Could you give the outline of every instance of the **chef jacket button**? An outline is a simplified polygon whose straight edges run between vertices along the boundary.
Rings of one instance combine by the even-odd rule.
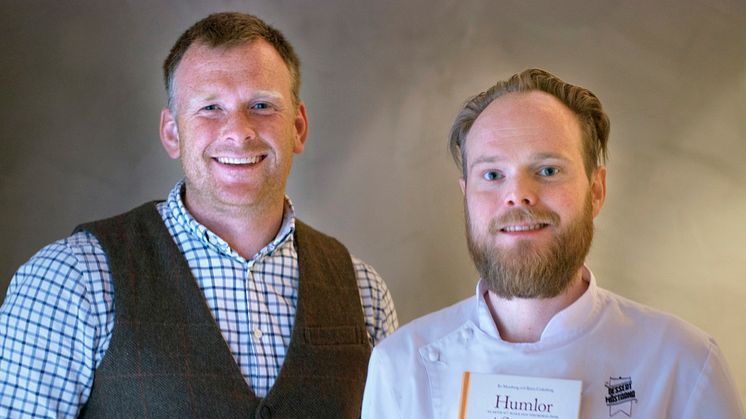
[[[438,361],[439,357],[439,352],[436,350],[430,350],[428,353],[428,360],[432,362],[434,362]]]
[[[474,333],[473,329],[469,327],[465,328],[466,329],[461,330],[460,335],[461,339],[465,342],[469,340],[473,337]]]

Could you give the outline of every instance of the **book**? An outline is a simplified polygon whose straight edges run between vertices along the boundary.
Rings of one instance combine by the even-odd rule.
[[[579,415],[582,382],[578,380],[517,376],[469,372],[463,373],[463,378],[459,414],[459,419],[520,419],[531,418],[554,419],[578,419]]]

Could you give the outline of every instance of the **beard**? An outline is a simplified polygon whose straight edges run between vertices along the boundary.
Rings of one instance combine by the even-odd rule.
[[[466,232],[469,251],[477,269],[489,290],[495,294],[506,299],[519,298],[549,298],[558,296],[568,287],[582,266],[590,248],[594,232],[591,194],[588,193],[582,213],[556,234],[547,245],[539,246],[528,240],[520,241],[510,248],[498,247],[490,243],[495,234],[499,234],[499,225],[523,221],[545,223],[554,226],[558,225],[559,217],[555,212],[545,210],[519,209],[512,210],[498,218],[491,220],[486,237],[482,231],[477,231],[470,218],[468,204],[465,200]]]

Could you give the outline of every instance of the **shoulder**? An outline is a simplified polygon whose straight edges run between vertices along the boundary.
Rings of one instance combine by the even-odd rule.
[[[699,328],[677,316],[631,300],[604,289],[598,289],[604,305],[603,319],[608,322],[614,323],[614,327],[620,330],[636,331],[635,335],[647,345],[660,345],[668,351],[675,351],[676,355],[694,361],[698,364],[706,360],[717,345],[712,337]]]
[[[109,279],[110,275],[106,254],[94,236],[87,232],[77,232],[63,239],[54,242],[44,247],[21,266],[11,280],[6,297],[6,301],[9,310],[13,307],[29,310],[36,306],[44,306],[48,310],[53,308],[80,317],[85,317],[91,314],[105,317],[113,302],[113,291]]]
[[[351,254],[352,262],[358,287],[360,291],[361,297],[364,301],[370,300],[373,301],[378,301],[378,305],[383,304],[382,300],[386,299],[390,299],[389,291],[387,286],[378,272],[370,265]]]
[[[374,350],[395,355],[403,355],[416,356],[418,349],[453,332],[475,316],[476,304],[476,297],[470,297],[453,305],[413,320],[400,328],[377,346]]]
[[[741,417],[744,413],[729,368],[721,350],[712,336],[688,322],[676,316],[627,299],[606,290],[601,290],[602,299],[606,305],[604,313],[605,321],[604,325],[609,325],[620,330],[620,336],[634,333],[635,339],[632,343],[641,362],[648,362],[660,377],[675,377],[680,389],[673,394],[679,394],[682,401],[681,407],[686,413],[681,417]]]
[[[378,272],[372,266],[361,259],[351,254],[343,243],[334,237],[322,232],[307,224],[295,217],[296,234],[299,234],[308,239],[310,244],[318,244],[318,240],[328,244],[332,243],[337,247],[344,250],[345,253],[350,255],[351,260],[356,278],[361,291],[365,292],[388,293],[386,285]]]
[[[405,325],[374,347],[370,359],[363,405],[363,418],[392,417],[431,417],[429,389],[429,379],[424,362],[419,353],[419,349],[455,331],[472,317],[475,310],[476,297],[472,297],[456,304],[419,318]]]
[[[77,277],[96,269],[106,264],[106,254],[95,237],[87,232],[77,232],[68,237],[49,244],[40,250],[18,269],[16,276],[21,283],[35,279],[56,282],[62,285],[69,282],[68,279]]]
[[[359,286],[381,291],[386,289],[386,286],[381,276],[372,266],[354,255],[351,255],[351,258],[357,279],[358,279]]]

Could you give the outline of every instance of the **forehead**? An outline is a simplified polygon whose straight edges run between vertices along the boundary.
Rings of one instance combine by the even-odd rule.
[[[193,88],[202,85],[214,83],[258,83],[279,85],[289,90],[291,86],[291,77],[289,69],[273,46],[263,39],[258,39],[236,45],[212,47],[202,42],[196,42],[189,47],[177,67],[174,74],[174,81],[177,89],[188,86]]]
[[[574,112],[552,95],[541,91],[509,93],[494,100],[477,118],[466,137],[466,148],[467,158],[473,153],[482,153],[486,147],[496,152],[504,151],[511,154],[522,152],[544,153],[549,152],[566,154],[573,157],[582,157],[582,130],[578,119]]]

